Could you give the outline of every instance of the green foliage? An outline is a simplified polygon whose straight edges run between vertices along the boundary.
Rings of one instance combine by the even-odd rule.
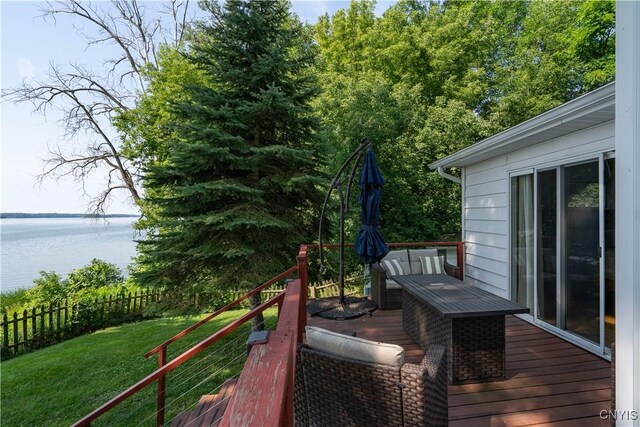
[[[460,228],[460,188],[430,171],[427,164],[565,102],[614,78],[614,1],[459,1],[433,2],[405,0],[395,4],[380,17],[374,15],[374,2],[351,2],[349,8],[321,18],[314,28],[319,50],[317,66],[322,92],[315,105],[325,127],[321,135],[332,148],[328,171],[334,171],[363,135],[374,143],[386,184],[383,191],[381,229],[387,241],[427,240],[456,234]],[[351,236],[357,221],[352,221]]]
[[[289,15],[287,2],[236,1],[220,4],[214,1],[201,3],[211,18],[196,25],[186,58],[204,78],[182,88],[184,98],[171,100],[170,109],[175,118],[171,136],[167,141],[167,161],[149,164],[144,183],[148,196],[146,201],[157,216],[155,226],[139,246],[137,278],[146,284],[187,288],[213,283],[229,286],[245,286],[258,283],[289,267],[300,242],[312,239],[321,198],[318,165],[322,163],[320,147],[314,140],[316,121],[308,104],[315,91],[309,70],[312,60],[312,44],[306,30]]]
[[[424,124],[415,136],[417,150],[421,153],[421,169],[428,170],[428,164],[471,145],[475,141],[488,137],[496,131],[495,125],[473,112],[461,101],[447,100],[443,97],[439,97],[434,105],[426,109]],[[444,179],[434,172],[428,172],[417,185],[419,193],[425,195],[422,197],[424,214],[438,225],[439,236],[445,236],[456,237],[460,229],[460,214],[461,186]],[[460,174],[455,169],[451,174]]]
[[[590,90],[598,87],[613,80],[615,76],[615,0],[588,0],[580,4],[578,11],[578,20],[580,24],[571,35],[571,46],[573,54],[577,57],[581,64],[581,73],[583,73],[583,86],[585,90]]]
[[[67,293],[75,294],[88,288],[94,288],[111,287],[122,284],[124,278],[121,271],[116,265],[108,263],[98,259],[93,259],[87,266],[73,270],[69,273],[66,282]]]
[[[66,299],[78,302],[83,301],[93,301],[97,298],[102,298],[126,292],[142,291],[140,287],[136,287],[131,283],[126,283],[122,272],[118,266],[98,259],[93,259],[90,263],[83,267],[72,270],[65,279],[53,271],[41,271],[40,276],[34,280],[34,286],[26,290],[18,290],[1,294],[2,302],[1,308],[3,313],[21,312],[25,309],[30,309],[34,307],[47,306],[61,302]]]
[[[121,111],[114,120],[114,125],[118,130],[123,141],[122,151],[133,163],[138,168],[146,168],[165,163],[173,141],[177,138],[176,127],[179,117],[171,106],[188,100],[188,91],[184,89],[191,86],[207,84],[206,75],[181,52],[163,45],[157,55],[157,66],[146,69],[143,74],[148,82],[147,90],[138,98],[135,108]],[[143,215],[135,226],[140,229],[152,228],[158,224],[154,204],[146,201],[164,193],[162,188],[145,188],[146,197],[138,203]]]
[[[34,306],[47,305],[61,301],[68,295],[68,292],[65,281],[62,280],[61,276],[52,271],[46,272],[41,270],[40,277],[34,280],[35,286],[27,291],[28,299],[28,303]]]
[[[298,243],[314,240],[324,176],[331,176],[364,135],[373,142],[386,183],[383,191],[381,230],[387,241],[430,240],[456,236],[460,229],[460,187],[439,177],[427,165],[477,141],[530,118],[614,79],[615,65],[615,5],[613,0],[527,1],[444,1],[401,0],[376,17],[374,0],[355,1],[332,16],[324,15],[313,28],[305,28],[288,14],[286,2],[232,1],[222,4],[211,1],[202,3],[210,18],[194,25],[185,52],[162,48],[157,67],[145,71],[149,89],[133,110],[121,113],[116,123],[124,139],[127,156],[148,172],[144,179],[146,198],[141,204],[145,216],[137,226],[149,230],[148,239],[140,244],[136,278],[145,284],[200,289],[222,284],[235,287],[258,283],[291,265]],[[347,238],[352,241],[358,228],[357,208],[347,220]],[[337,229],[336,209],[329,213],[329,235]]]
[[[29,302],[31,298],[27,289],[17,289],[10,291],[4,291],[0,293],[0,314],[9,313],[10,310],[15,307],[16,309],[25,306]]]

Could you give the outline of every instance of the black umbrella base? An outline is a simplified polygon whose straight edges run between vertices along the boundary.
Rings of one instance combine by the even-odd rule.
[[[356,318],[372,312],[378,308],[375,302],[364,297],[345,297],[342,303],[339,297],[331,297],[333,298],[313,299],[308,301],[307,305],[307,309],[311,316],[317,316],[328,319],[341,320],[346,320]]]

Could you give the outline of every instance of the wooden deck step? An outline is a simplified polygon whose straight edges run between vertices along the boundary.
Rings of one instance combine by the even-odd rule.
[[[237,383],[237,379],[229,379],[221,387],[217,395],[203,395],[200,399],[197,405],[193,411],[180,413],[172,422],[171,427],[203,427],[208,426],[216,427],[219,423]]]

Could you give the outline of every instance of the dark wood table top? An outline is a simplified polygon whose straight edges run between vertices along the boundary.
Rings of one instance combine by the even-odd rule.
[[[448,275],[421,275],[392,276],[391,279],[400,285],[403,289],[430,306],[447,318],[456,318],[488,316],[525,313],[529,313],[530,309],[522,305],[505,299],[468,284]]]

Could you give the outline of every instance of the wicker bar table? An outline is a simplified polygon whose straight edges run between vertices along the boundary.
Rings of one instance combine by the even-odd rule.
[[[402,302],[403,318],[403,329],[425,350],[431,344],[437,343],[446,346],[448,355],[449,381],[454,384],[482,382],[501,380],[505,378],[505,314],[529,313],[529,308],[497,296],[447,275],[406,275],[391,277],[404,289]]]

